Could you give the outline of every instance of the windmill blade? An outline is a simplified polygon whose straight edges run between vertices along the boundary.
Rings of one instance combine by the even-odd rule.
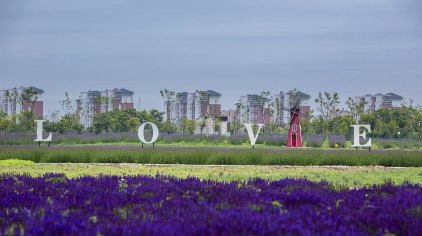
[[[295,112],[296,110],[300,105],[301,100],[299,99],[298,98],[295,106],[294,108]]]
[[[289,117],[291,118],[289,124],[289,126],[291,126],[294,118],[294,116]]]
[[[296,114],[296,115],[300,116],[307,117],[307,115],[300,113],[298,110],[299,107],[301,102],[301,99],[297,99],[295,107],[292,109],[291,110],[291,114]],[[291,126],[294,119],[294,115],[291,117],[290,124]]]
[[[292,108],[281,107],[280,109],[287,111],[289,111],[290,113],[291,109]]]
[[[303,117],[308,117],[308,115],[306,114],[301,113],[297,112],[293,112],[296,114]]]
[[[292,109],[284,108],[286,107],[281,107],[280,109],[290,112],[292,112],[301,116],[307,117],[307,115],[299,112],[292,111]]]
[[[308,117],[308,115],[306,114],[304,114],[296,110],[300,107],[300,104],[302,100],[300,99],[298,99],[295,107],[294,113],[300,115],[298,116]]]

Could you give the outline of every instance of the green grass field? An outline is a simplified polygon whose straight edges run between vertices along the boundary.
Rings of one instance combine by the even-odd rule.
[[[202,165],[154,165],[132,164],[104,164],[58,163],[35,163],[30,161],[12,160],[2,160],[0,163],[0,174],[8,173],[27,174],[34,176],[40,176],[46,173],[63,173],[70,177],[75,177],[87,175],[117,175],[121,176],[142,174],[147,175],[154,175],[159,174],[176,176],[182,178],[193,176],[203,179],[214,179],[219,181],[244,180],[257,177],[266,179],[275,180],[288,177],[291,178],[305,178],[317,181],[324,180],[331,183],[338,188],[347,187],[360,187],[388,182],[392,182],[396,184],[407,182],[422,184],[422,168],[397,168],[375,167],[323,167],[273,166],[224,166]]]
[[[48,148],[44,147],[24,146],[0,146],[0,173],[29,174],[33,176],[40,176],[46,173],[63,173],[70,177],[89,175],[117,175],[121,176],[142,174],[151,175],[161,174],[185,178],[189,176],[194,176],[203,179],[214,179],[219,181],[246,180],[250,178],[260,178],[272,180],[277,180],[283,178],[305,178],[317,181],[326,180],[338,188],[347,187],[359,187],[390,182],[397,184],[408,182],[422,184],[422,151],[369,151],[312,149],[288,149],[255,147],[257,149],[245,148],[214,148],[192,147],[158,147],[154,149],[148,147],[144,149],[132,146],[65,146]]]

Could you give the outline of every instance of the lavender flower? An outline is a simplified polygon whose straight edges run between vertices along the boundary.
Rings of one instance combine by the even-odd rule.
[[[380,234],[417,235],[422,231],[422,189],[421,185],[405,184],[398,186],[388,184],[358,189],[335,191],[331,185],[325,182],[313,182],[303,179],[284,179],[277,181],[269,181],[261,179],[252,179],[245,181],[219,182],[211,180],[201,181],[196,178],[179,179],[167,176],[125,176],[124,178],[117,176],[84,177],[69,179],[61,174],[47,174],[42,177],[35,178],[19,175],[0,175],[0,235],[16,235],[20,234],[33,235],[92,235],[96,234],[107,235],[280,235],[357,235]]]

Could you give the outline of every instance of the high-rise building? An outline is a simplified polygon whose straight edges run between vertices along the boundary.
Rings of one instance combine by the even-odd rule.
[[[242,96],[238,103],[236,104],[239,117],[241,124],[250,123],[259,123],[270,124],[272,121],[272,113],[273,109],[269,107],[270,100],[266,98],[256,94],[247,94],[249,95]]]
[[[174,122],[178,123],[182,118],[186,118],[189,120],[197,120],[201,118],[208,117],[221,117],[221,106],[220,102],[221,94],[212,90],[202,91],[197,91],[193,93],[186,92],[176,93],[169,96],[166,101],[167,109],[166,108],[167,117]]]
[[[90,127],[93,123],[93,116],[97,113],[105,112],[115,110],[125,110],[134,108],[133,102],[133,98],[134,92],[130,91],[126,89],[119,89],[115,88],[110,90],[100,91],[93,91],[81,92],[79,99],[76,100],[77,104],[77,109],[78,115],[80,122],[84,127]]]

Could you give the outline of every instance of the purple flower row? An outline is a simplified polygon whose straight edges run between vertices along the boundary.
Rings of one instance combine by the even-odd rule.
[[[165,176],[137,176],[119,177],[115,176],[85,177],[69,179],[60,174],[48,174],[36,179],[28,176],[1,175],[0,194],[0,235],[8,234],[47,235],[97,235],[245,235],[354,235],[385,234],[416,235],[422,232],[422,188],[418,185],[406,184],[399,186],[388,184],[360,189],[335,191],[331,185],[325,182],[317,183],[302,179],[284,179],[277,181],[268,181],[254,178],[244,182],[231,182],[201,181],[196,178],[181,179]]]

